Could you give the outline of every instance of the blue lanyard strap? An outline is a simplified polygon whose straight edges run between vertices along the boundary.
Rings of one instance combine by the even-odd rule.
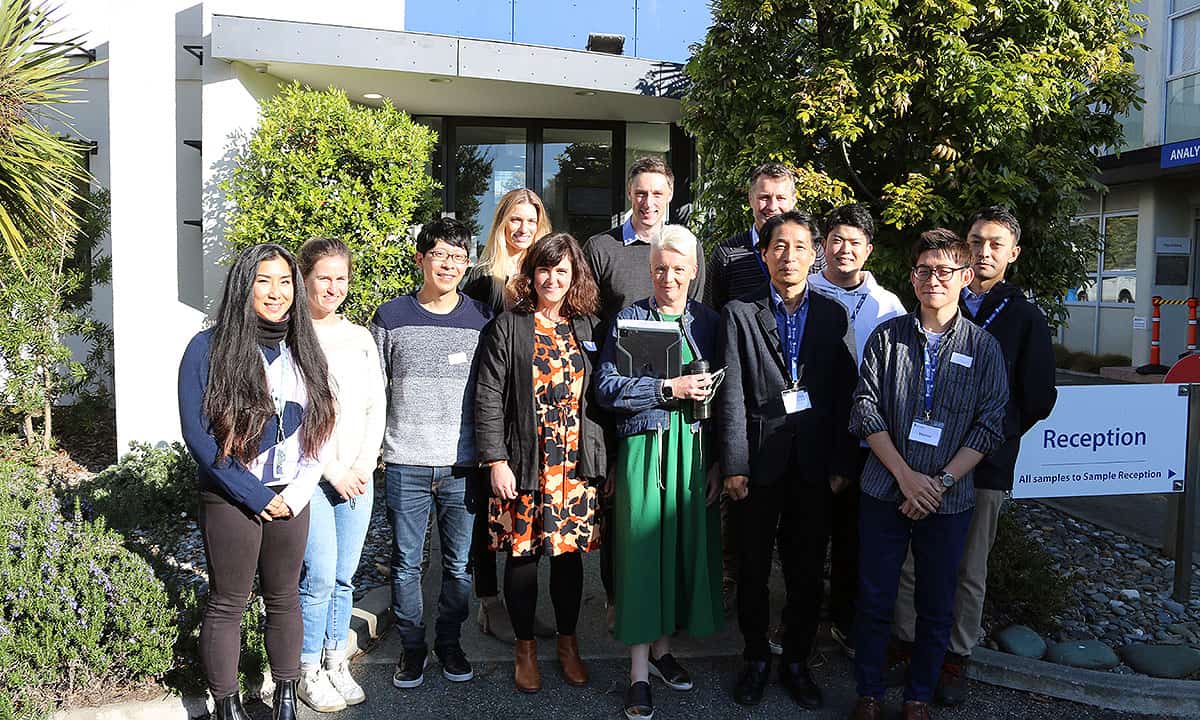
[[[924,345],[924,411],[925,419],[929,420],[931,417],[933,406],[934,382],[936,377],[938,362],[938,357],[936,349],[931,349],[931,344],[927,340]]]
[[[858,302],[855,308],[849,317],[850,323],[852,324],[856,321],[857,316],[866,300],[868,296],[865,292],[864,294],[860,295]]]
[[[282,386],[288,370],[289,353],[286,344],[281,341],[279,347],[279,378],[278,382],[272,382],[271,362],[270,364],[261,348],[259,350],[268,382],[276,412],[277,423],[276,444],[282,443],[284,439],[284,412],[286,405],[286,401],[282,394]]]
[[[996,318],[1011,300],[1011,297],[1004,299],[1000,305],[991,313],[985,322],[980,325],[981,329],[986,329]]]

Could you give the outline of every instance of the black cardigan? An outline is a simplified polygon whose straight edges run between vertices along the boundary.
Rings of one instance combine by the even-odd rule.
[[[515,475],[518,491],[527,492],[539,489],[540,462],[534,402],[532,368],[534,319],[531,313],[503,312],[485,330],[478,349],[475,428],[478,457],[480,464],[505,459]],[[592,378],[594,365],[597,360],[600,340],[594,333],[600,321],[594,316],[589,315],[570,319],[574,335],[584,357],[584,394],[582,398],[578,464],[577,474],[595,484],[601,483],[606,473],[604,434],[599,417],[600,407],[593,401]]]

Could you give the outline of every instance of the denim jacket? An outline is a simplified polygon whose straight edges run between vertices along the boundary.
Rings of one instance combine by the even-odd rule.
[[[620,375],[616,366],[616,344],[617,324],[614,320],[603,348],[595,378],[595,391],[597,402],[603,407],[610,410],[615,422],[616,433],[620,437],[627,437],[658,429],[665,430],[669,427],[669,410],[678,407],[678,401],[665,399],[661,391],[662,379],[650,377],[628,377]],[[720,317],[712,310],[696,301],[689,300],[682,318],[683,333],[695,358],[716,362]],[[652,308],[653,297],[635,302],[617,314],[616,319],[652,320],[657,318]]]

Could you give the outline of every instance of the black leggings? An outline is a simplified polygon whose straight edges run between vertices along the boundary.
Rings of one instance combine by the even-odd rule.
[[[265,522],[216,493],[203,490],[200,494],[199,524],[204,542],[209,576],[209,593],[200,636],[199,652],[212,696],[215,700],[232,694],[238,690],[238,666],[241,647],[240,624],[257,573],[266,608],[265,642],[272,676],[276,682],[298,679],[303,636],[298,586],[307,540],[309,524],[309,507],[293,518]]]
[[[539,555],[523,557],[508,556],[505,568],[504,581],[505,600],[516,638],[520,640],[534,640],[533,630],[538,592],[538,567]],[[557,630],[560,635],[575,635],[581,605],[583,572],[581,555],[578,551],[550,557],[550,594],[555,613]]]

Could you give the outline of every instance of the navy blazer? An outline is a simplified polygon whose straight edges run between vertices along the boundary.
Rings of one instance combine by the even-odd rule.
[[[789,415],[785,411],[781,393],[791,385],[768,287],[764,282],[760,290],[739,300],[732,300],[722,309],[723,332],[722,359],[727,371],[725,382],[715,401],[723,476],[747,475],[751,485],[769,485],[776,482],[807,483],[827,482],[831,474],[851,476],[856,466],[856,440],[846,432],[857,373],[854,360],[844,342],[848,320],[842,305],[809,289],[807,319],[800,346],[801,382],[809,393],[811,409]]]

